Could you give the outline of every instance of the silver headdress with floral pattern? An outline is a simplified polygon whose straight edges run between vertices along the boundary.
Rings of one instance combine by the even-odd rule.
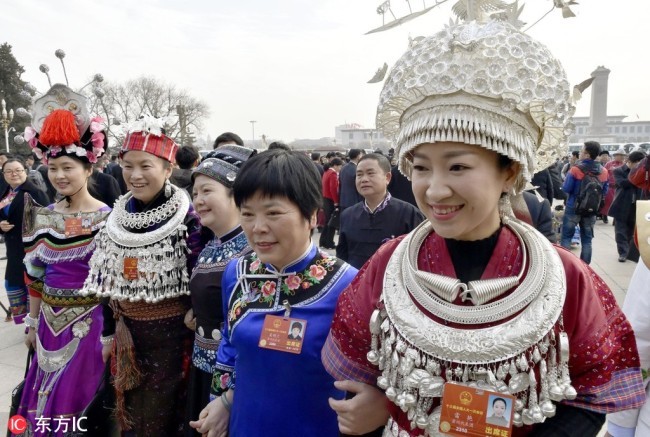
[[[419,144],[452,141],[478,145],[502,154],[521,164],[522,171],[513,189],[516,194],[522,190],[534,172],[550,165],[562,154],[573,128],[570,117],[575,113],[570,87],[564,69],[545,46],[507,22],[490,20],[486,22],[471,21],[451,25],[439,32],[412,45],[391,70],[380,96],[376,121],[377,127],[395,141],[400,170],[409,177],[411,172],[410,152]]]

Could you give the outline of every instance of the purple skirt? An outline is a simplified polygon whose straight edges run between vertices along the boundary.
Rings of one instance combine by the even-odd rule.
[[[101,356],[102,346],[99,340],[103,323],[102,309],[100,304],[70,323],[57,326],[54,322],[51,327],[47,322],[42,308],[39,319],[38,340],[45,351],[49,351],[49,373],[38,367],[38,349],[25,380],[24,389],[18,413],[27,419],[29,428],[35,436],[60,436],[73,432],[78,425],[87,426],[83,421],[79,424],[77,419],[93,398],[102,379],[105,366]],[[39,406],[39,391],[49,391],[47,398],[41,400],[42,412],[36,413]],[[73,330],[79,336],[85,332],[86,324],[89,329],[81,338],[75,337]],[[56,313],[63,308],[51,307]],[[56,364],[57,360],[62,360],[65,364]],[[79,342],[75,350],[74,345],[77,338]],[[58,353],[54,351],[68,351]]]

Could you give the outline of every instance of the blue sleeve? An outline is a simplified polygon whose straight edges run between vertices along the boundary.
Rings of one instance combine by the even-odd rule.
[[[227,264],[222,277],[222,302],[224,318],[224,324],[221,332],[222,338],[217,353],[217,357],[210,392],[210,400],[214,399],[229,389],[235,389],[235,377],[234,373],[236,361],[236,350],[230,342],[230,332],[228,312],[229,306],[229,301],[237,281],[237,266],[240,261],[239,259],[233,259]]]
[[[571,171],[567,172],[565,180],[562,187],[562,190],[569,195],[573,193],[575,186],[576,179],[575,178],[571,172],[569,172]]]

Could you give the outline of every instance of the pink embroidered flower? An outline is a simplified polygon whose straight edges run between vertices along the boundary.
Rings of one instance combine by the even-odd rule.
[[[40,148],[36,147],[35,146],[33,152],[36,157],[40,160],[44,159],[43,158],[43,152]]]
[[[309,272],[310,276],[317,280],[319,280],[323,279],[326,274],[326,271],[322,266],[318,265],[311,265],[309,269]]]
[[[105,125],[104,120],[102,117],[97,116],[91,119],[90,128],[91,132],[97,133],[105,129]]]
[[[54,146],[49,148],[50,154],[50,156],[54,157],[58,155],[63,149],[61,147],[57,146]]]
[[[308,282],[304,282],[301,284],[303,289],[305,289],[309,288],[311,284]]]
[[[275,294],[276,288],[276,283],[271,281],[266,281],[262,287],[262,292],[265,297],[271,296]]]
[[[296,275],[292,275],[288,277],[284,280],[284,282],[289,290],[294,290],[300,287],[301,283],[301,278]]]
[[[98,159],[97,160],[97,156],[94,153],[90,151],[86,151],[86,155],[90,163],[96,163]]]
[[[103,147],[105,135],[103,133],[99,132],[94,132],[91,138],[92,145],[93,143],[93,148],[100,149],[104,148]]]
[[[256,259],[251,265],[250,267],[251,271],[257,271],[261,263],[259,259]]]
[[[29,143],[30,147],[35,148],[38,142],[36,136],[37,133],[35,129],[31,126],[27,126],[25,129],[23,136],[25,140]]]
[[[230,378],[229,374],[225,373],[227,374],[222,374],[220,378],[220,388],[224,389],[228,387],[228,385]]]

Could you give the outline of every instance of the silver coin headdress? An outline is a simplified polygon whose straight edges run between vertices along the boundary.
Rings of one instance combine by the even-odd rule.
[[[504,155],[521,164],[522,171],[513,189],[515,193],[522,191],[534,172],[547,167],[565,152],[567,138],[573,131],[571,118],[575,111],[570,88],[564,68],[546,47],[507,22],[492,19],[483,22],[473,21],[453,24],[411,46],[392,68],[382,90],[377,110],[376,123],[386,136],[394,139],[400,170],[410,178],[412,164],[411,153],[419,144],[452,141],[481,146]]]

